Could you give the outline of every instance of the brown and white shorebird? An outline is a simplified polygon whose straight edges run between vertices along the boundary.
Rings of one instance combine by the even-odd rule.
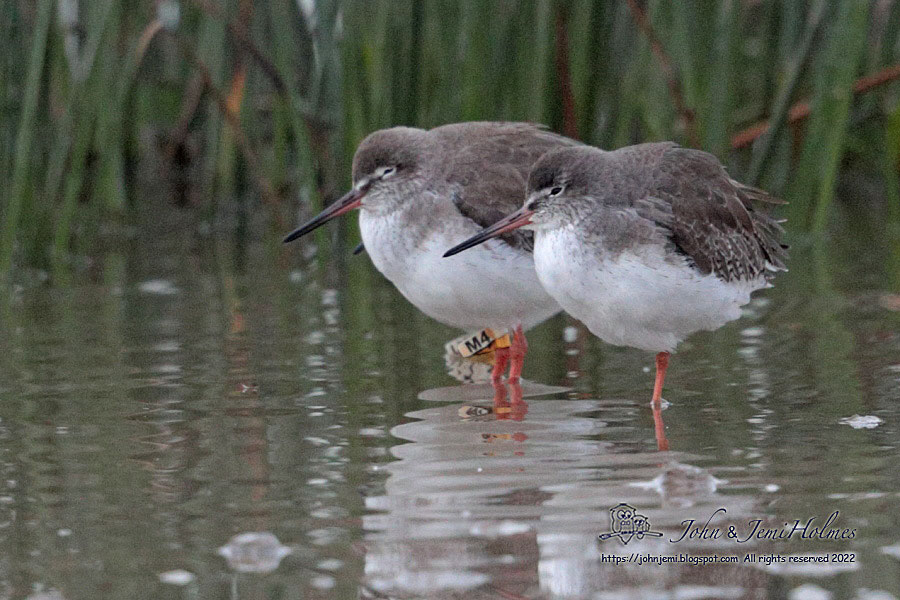
[[[525,203],[520,209],[445,253],[449,257],[499,235],[523,228],[535,231],[534,260],[539,281],[569,314],[585,323],[590,331],[608,343],[634,347],[656,353],[656,377],[652,401],[658,409],[669,356],[681,340],[697,330],[714,330],[740,316],[740,307],[749,302],[751,292],[768,286],[774,271],[785,270],[786,248],[779,240],[783,231],[778,221],[758,210],[758,205],[783,203],[762,191],[731,179],[717,158],[707,153],[666,142],[642,144],[607,152],[586,145],[550,152],[537,162],[529,176]]]
[[[533,233],[514,230],[471,253],[449,260],[441,258],[446,248],[480,231],[521,205],[528,173],[537,159],[549,151],[578,144],[574,141],[528,123],[472,122],[446,125],[429,130],[399,127],[376,131],[363,140],[354,155],[352,173],[353,189],[285,238],[289,243],[334,218],[358,207],[362,241],[376,268],[416,307],[430,317],[445,324],[471,332],[483,328],[514,331],[511,347],[497,350],[492,376],[498,382],[511,358],[509,381],[519,380],[527,347],[524,331],[559,312],[559,306],[542,287],[535,272],[532,255]]]

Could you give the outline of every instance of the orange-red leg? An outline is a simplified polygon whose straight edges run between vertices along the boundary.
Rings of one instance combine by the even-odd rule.
[[[509,379],[509,383],[518,383],[524,366],[524,359],[528,349],[528,344],[524,334],[523,327],[520,325],[515,329],[510,350],[511,361]]]
[[[510,358],[511,350],[510,348],[497,348],[494,353],[494,363],[491,377],[494,383],[498,383],[502,382],[503,376]]]
[[[662,390],[670,355],[670,352],[661,352],[656,355],[656,376],[653,395],[651,404],[653,415],[658,450],[664,451],[669,449],[669,444],[665,434],[665,428],[662,417],[661,408]]]
[[[659,405],[661,402],[663,385],[668,365],[670,354],[669,352],[661,352],[656,355],[656,376],[652,400],[653,405]]]

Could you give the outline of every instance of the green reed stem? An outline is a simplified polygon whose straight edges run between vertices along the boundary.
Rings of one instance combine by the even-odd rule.
[[[16,152],[13,166],[12,183],[0,235],[0,278],[7,278],[11,266],[12,256],[18,231],[20,214],[25,200],[28,175],[31,163],[31,148],[35,132],[35,124],[48,37],[52,21],[54,0],[40,0],[38,5],[23,98],[23,104],[15,146]]]

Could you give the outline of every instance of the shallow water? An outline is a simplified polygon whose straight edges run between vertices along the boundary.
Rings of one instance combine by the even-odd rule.
[[[534,397],[527,383],[521,401],[510,396],[495,404],[490,394],[434,389],[454,385],[444,365],[444,343],[459,334],[419,316],[361,257],[334,255],[319,269],[310,244],[281,249],[274,234],[244,244],[230,234],[202,237],[165,210],[148,219],[133,238],[111,241],[68,281],[49,287],[35,281],[18,288],[4,308],[0,384],[0,598],[649,598],[882,598],[900,597],[900,277],[900,252],[878,225],[859,219],[816,244],[797,241],[789,271],[747,308],[746,317],[716,332],[694,336],[672,360],[663,415],[671,451],[658,453],[649,403],[652,356],[604,345],[555,319],[531,332],[527,380],[572,389]],[[838,510],[832,529],[854,529],[852,539],[733,540],[726,537],[729,525],[745,538],[755,522],[775,531],[796,520],[819,525]],[[631,504],[662,537],[597,538],[611,531],[610,507]],[[704,522],[715,514],[710,526],[723,532],[719,539],[678,539],[688,519]],[[759,562],[767,554],[781,557],[850,554],[854,562],[801,563]],[[636,564],[647,555],[686,562]],[[738,557],[734,563],[692,564],[713,557]]]

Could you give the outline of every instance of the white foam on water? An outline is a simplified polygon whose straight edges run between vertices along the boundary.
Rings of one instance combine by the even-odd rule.
[[[176,569],[158,574],[160,582],[173,585],[182,586],[186,585],[194,581],[196,578],[194,574],[188,571],[181,569]]]
[[[860,415],[856,414],[851,417],[846,417],[839,420],[840,424],[848,425],[855,429],[872,429],[877,427],[883,423],[883,419],[873,415]]]

